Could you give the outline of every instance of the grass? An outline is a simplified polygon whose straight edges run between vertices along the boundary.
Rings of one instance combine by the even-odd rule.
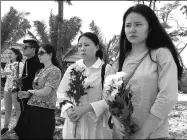
[[[178,102],[174,109],[172,111],[169,115],[169,129],[170,139],[187,139],[187,101],[183,102]]]
[[[187,139],[187,101],[183,102],[181,101],[177,103],[177,104],[169,115],[169,139]],[[62,131],[64,119],[60,117],[60,110],[58,109],[57,108],[55,114],[56,122],[56,126],[54,134],[54,139],[62,139]],[[9,125],[13,126],[15,122],[15,113],[13,113],[12,118],[11,124]],[[1,118],[4,118],[4,111],[1,111]]]

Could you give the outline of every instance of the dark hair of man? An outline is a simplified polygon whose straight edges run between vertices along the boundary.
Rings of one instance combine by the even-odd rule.
[[[35,48],[35,54],[37,54],[40,46],[39,45],[37,41],[32,39],[26,39],[28,40],[23,40],[23,43],[28,43],[29,44],[31,48]]]
[[[17,54],[16,60],[17,62],[21,62],[23,58],[23,57],[19,49],[13,48],[11,48],[9,49],[15,53],[16,56]]]
[[[152,59],[150,51],[156,49],[160,48],[164,48],[164,47],[169,49],[172,55],[177,66],[178,72],[178,79],[180,80],[182,76],[183,70],[183,65],[182,60],[175,47],[171,39],[165,30],[160,23],[159,20],[153,10],[149,7],[145,5],[141,4],[137,4],[137,5],[130,7],[125,13],[123,17],[123,21],[120,38],[120,46],[119,63],[119,67],[118,71],[121,71],[122,69],[123,63],[125,59],[131,50],[132,48],[131,44],[128,40],[125,34],[125,23],[127,16],[131,13],[136,13],[141,15],[147,20],[149,27],[149,33],[148,37],[146,41],[146,44],[148,48],[149,54],[150,57],[153,62],[158,63]]]
[[[47,54],[51,54],[50,53],[52,54],[52,59],[51,60],[53,65],[54,65],[60,69],[61,70],[58,60],[56,58],[56,51],[54,47],[55,46],[53,46],[49,44],[42,44],[41,47],[45,50]]]
[[[96,46],[99,45],[99,39],[98,39],[97,35],[93,34],[95,33],[90,32],[86,32],[82,34],[81,34],[78,39],[78,43],[79,42],[80,38],[84,36],[88,38],[93,41],[93,42]],[[99,47],[99,49],[97,51],[95,56],[100,58],[101,60],[103,57],[103,53],[100,46]]]

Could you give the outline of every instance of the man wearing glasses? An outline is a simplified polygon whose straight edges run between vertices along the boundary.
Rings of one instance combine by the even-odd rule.
[[[27,59],[25,62],[23,71],[22,76],[22,87],[20,92],[27,92],[27,90],[32,89],[32,81],[33,81],[37,71],[42,68],[44,67],[42,63],[40,63],[37,55],[39,49],[39,45],[38,45],[37,41],[30,39],[32,40],[23,40],[24,45],[22,49],[23,49],[23,55],[27,57]],[[28,132],[27,123],[28,112],[28,107],[27,103],[30,98],[27,98],[23,99],[18,99],[19,103],[20,101],[21,112],[20,117],[15,128],[15,131],[19,139],[26,139],[28,135],[27,132]]]

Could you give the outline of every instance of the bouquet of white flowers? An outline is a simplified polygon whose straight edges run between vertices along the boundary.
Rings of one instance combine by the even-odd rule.
[[[130,134],[134,133],[136,130],[136,124],[132,122],[131,116],[133,112],[133,107],[131,99],[132,95],[132,91],[130,85],[128,88],[127,85],[128,81],[129,81],[130,77],[129,75],[123,72],[118,72],[115,74],[107,76],[105,82],[104,89],[106,93],[106,97],[105,99],[109,106],[109,110],[111,113],[113,117],[114,117],[122,124],[123,128],[123,134],[124,134],[123,138],[125,139],[129,139]]]

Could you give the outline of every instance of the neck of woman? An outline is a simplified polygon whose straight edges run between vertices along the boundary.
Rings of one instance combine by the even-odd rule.
[[[95,56],[94,58],[88,59],[84,59],[83,62],[87,67],[89,67],[93,65],[97,60],[97,58]]]
[[[148,49],[146,45],[144,44],[140,44],[138,45],[132,45],[132,49],[130,53],[131,56],[138,56],[143,53],[147,51]]]
[[[44,63],[44,69],[45,69],[51,66],[52,64],[52,62],[50,61],[46,61],[48,62]]]

